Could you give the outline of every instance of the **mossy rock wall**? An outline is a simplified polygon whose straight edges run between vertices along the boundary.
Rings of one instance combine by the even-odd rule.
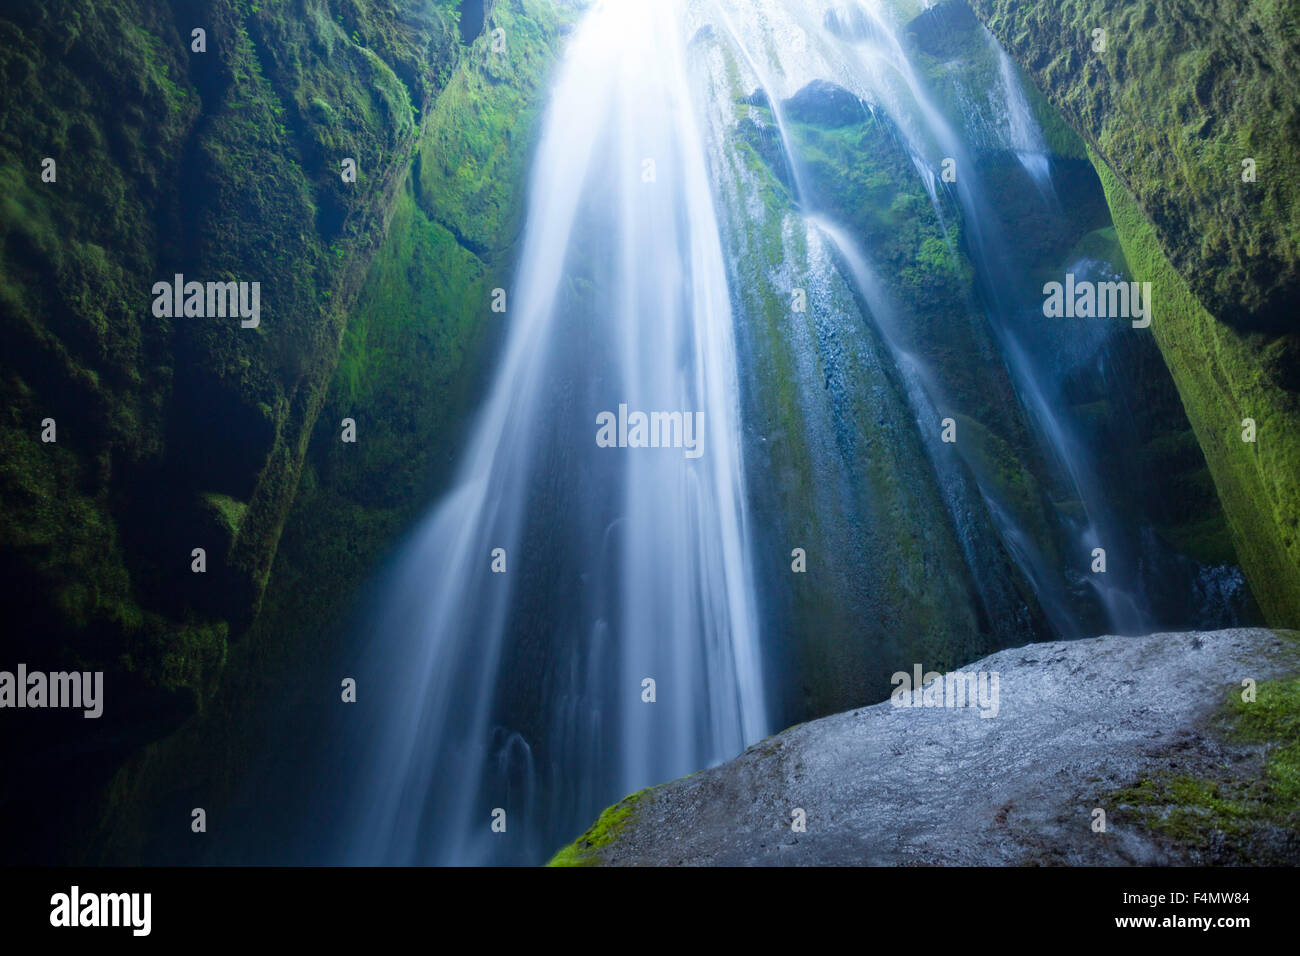
[[[1300,617],[1300,338],[1294,328],[1300,249],[1300,181],[1295,174],[1294,145],[1300,137],[1300,98],[1297,94],[1297,9],[1294,3],[1146,0],[1115,5],[1095,1],[1019,4],[1001,0],[973,0],[971,6],[1090,148],[1134,277],[1153,283],[1154,313],[1152,328],[1206,457],[1232,531],[1232,538],[1257,601],[1271,624],[1296,625]],[[1106,52],[1093,51],[1093,29],[1106,29]],[[1256,422],[1257,442],[1242,441],[1244,418]],[[1255,160],[1255,182],[1242,181],[1244,158]]]
[[[453,21],[416,3],[124,1],[13,6],[0,21],[7,94],[0,109],[0,181],[5,182],[0,312],[9,345],[0,364],[4,398],[1,525],[6,529],[4,564],[30,602],[18,611],[19,648],[37,662],[71,662],[133,678],[144,690],[174,693],[200,706],[221,667],[228,633],[242,631],[256,615],[314,424],[335,367],[347,316],[392,214],[438,74],[457,56]],[[192,280],[260,282],[261,324],[244,329],[237,318],[160,318],[153,315],[153,284],[179,273]],[[344,157],[357,161],[359,180],[345,184],[340,174]],[[57,445],[40,441],[45,417],[57,421]],[[205,548],[207,572],[191,572],[191,551]],[[41,180],[44,157],[55,160],[56,181]],[[194,29],[204,30],[204,51],[195,50]]]
[[[1300,396],[1271,386],[1260,369],[1268,347],[1262,334],[1244,335],[1211,317],[1164,255],[1152,228],[1133,197],[1122,186],[1102,158],[1094,156],[1125,253],[1137,276],[1153,283],[1153,331],[1175,379],[1226,510],[1235,550],[1248,574],[1256,600],[1271,620],[1281,623],[1300,621],[1300,540],[1297,535],[1300,514]],[[1255,422],[1256,442],[1244,442],[1242,422],[1247,417]]]
[[[1300,138],[1300,7],[1292,0],[1123,0],[1071,0],[1025,3],[1014,0],[972,0],[972,8],[1086,141],[1113,165],[1115,174],[1143,210],[1169,260],[1210,314],[1240,330],[1295,331],[1295,303],[1300,300],[1300,182],[1294,174],[1295,144]],[[1243,161],[1255,161],[1256,181],[1243,182]]]
[[[701,80],[719,91],[710,121],[718,133],[719,207],[736,313],[746,431],[746,478],[751,501],[771,667],[776,720],[787,724],[887,696],[890,674],[911,660],[953,666],[1001,644],[1022,642],[1047,629],[1036,599],[1001,548],[984,512],[952,514],[910,404],[908,387],[834,243],[797,209],[789,163],[770,106],[716,36],[697,35],[697,64],[722,63]],[[909,328],[904,348],[940,347],[934,323],[955,308],[950,354],[981,355],[967,365],[995,365],[991,344],[971,345],[983,332],[963,300],[972,280],[968,263],[948,258],[945,234],[888,119],[869,116],[853,95],[828,83],[813,84],[786,103],[785,117],[806,181],[835,219],[882,257],[880,272],[890,298],[909,304],[899,323]],[[1015,400],[1001,368],[999,383],[978,393],[980,408],[1024,445]],[[967,501],[980,502],[974,480],[948,445],[954,471],[962,473]],[[996,594],[972,574],[972,563],[1004,590]],[[797,547],[806,559],[806,574],[792,569]]]
[[[482,320],[520,226],[516,209],[541,80],[557,30],[556,16],[526,0],[489,2],[479,34],[458,31],[454,0],[106,1],[9,6],[0,17],[0,61],[8,92],[0,109],[0,181],[5,185],[0,233],[0,316],[8,344],[0,361],[5,413],[0,423],[0,565],[11,585],[14,658],[36,668],[105,670],[106,716],[93,725],[48,723],[4,739],[5,766],[36,766],[69,732],[92,740],[78,787],[92,793],[143,742],[165,736],[189,717],[206,738],[237,713],[263,713],[241,694],[265,694],[276,663],[305,658],[304,606],[336,614],[381,553],[433,493],[492,326]],[[261,326],[241,329],[238,319],[157,318],[151,287],[177,273],[197,281],[259,281]],[[195,738],[158,749],[151,746],[111,785],[110,808],[145,802],[196,769],[176,755]],[[81,813],[50,845],[92,839],[101,817],[48,772],[49,788],[0,789],[6,819],[31,818],[24,806],[57,798]],[[118,846],[130,858],[148,844],[147,821],[125,821]],[[290,553],[259,619],[287,520]],[[361,441],[338,442],[341,417],[356,419]],[[508,30],[505,51],[490,50],[487,36],[498,25]],[[206,573],[190,571],[194,547],[206,549]],[[356,160],[356,183],[341,179],[343,158]],[[57,443],[41,441],[47,417],[56,421]],[[41,181],[45,157],[55,159],[56,181]],[[191,48],[201,27],[206,51]]]
[[[493,289],[509,287],[522,221],[524,188],[549,76],[561,44],[566,16],[535,0],[498,0],[487,5],[484,27],[460,52],[437,97],[425,113],[409,171],[397,189],[390,222],[350,312],[338,362],[312,433],[299,486],[281,537],[261,613],[237,647],[207,708],[166,739],[148,746],[117,773],[90,821],[98,855],[106,862],[282,862],[303,849],[284,844],[283,832],[305,832],[293,817],[318,794],[317,749],[330,747],[331,722],[339,712],[339,686],[359,652],[353,609],[365,606],[369,585],[404,534],[445,487],[507,317],[491,310]],[[172,822],[198,799],[239,837],[198,847],[176,839]],[[343,419],[355,422],[356,443],[342,442]],[[491,50],[491,32],[505,30],[505,51]]]

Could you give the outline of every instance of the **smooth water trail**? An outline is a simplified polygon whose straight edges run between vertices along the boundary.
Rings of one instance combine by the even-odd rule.
[[[1128,539],[1090,461],[1090,454],[1049,389],[1057,370],[1052,355],[1032,352],[1025,343],[1026,299],[1006,291],[1018,283],[1010,238],[1003,233],[993,209],[991,192],[961,131],[945,116],[929,84],[916,69],[892,9],[880,2],[794,2],[790,0],[711,0],[769,102],[802,202],[807,206],[806,187],[781,103],[812,81],[824,80],[839,84],[888,117],[898,130],[941,223],[946,220],[939,190],[948,190],[960,208],[988,322],[1028,414],[1028,420],[1045,453],[1082,507],[1083,521],[1076,527],[1076,565],[1085,569],[1093,548]],[[1004,149],[1015,155],[1053,215],[1062,215],[1051,179],[1047,148],[1013,63],[982,25],[980,33],[992,59],[999,88],[997,129],[989,131]],[[1059,577],[1020,529],[1004,524],[1011,516],[989,500],[989,512],[999,527],[1008,550],[1022,566],[1061,636],[1080,636],[1054,577]],[[1155,625],[1151,614],[1120,574],[1082,576],[1103,608],[1112,633],[1138,633]],[[949,158],[959,172],[954,181],[940,183],[934,173]],[[853,238],[843,235],[837,244],[843,251]],[[870,261],[872,250],[858,248],[857,254]]]
[[[1123,536],[1086,449],[1059,408],[1048,398],[1044,382],[1055,372],[1048,357],[1033,356],[1022,343],[1023,303],[1014,303],[1004,290],[1015,275],[1008,237],[1004,235],[990,204],[990,192],[968,147],[940,111],[897,40],[874,52],[887,57],[902,79],[907,95],[902,98],[895,89],[861,81],[874,76],[870,57],[840,39],[848,67],[845,74],[855,91],[869,100],[884,99],[887,111],[907,136],[912,152],[935,164],[943,157],[953,157],[960,171],[951,187],[962,208],[970,238],[967,244],[974,259],[991,326],[1038,437],[1083,506],[1086,519],[1078,531],[1079,563],[1103,542],[1122,540]],[[1008,117],[1006,146],[1014,151],[1051,207],[1055,205],[1045,146],[1009,57],[986,31],[982,31],[996,50]],[[1086,577],[1105,610],[1112,633],[1139,633],[1154,626],[1150,615],[1116,574]],[[1008,527],[1003,532],[1013,553],[1025,554],[1023,535]],[[873,7],[862,6],[878,32],[893,33],[882,15]],[[1065,636],[1078,636],[1059,608],[1051,615]],[[1042,568],[1022,568],[1031,578],[1042,579]],[[1007,517],[1001,508],[992,508],[995,516]],[[837,41],[827,34],[828,44]]]
[[[1011,58],[985,29],[983,33],[990,48],[997,57],[1006,112],[1008,143],[1047,202],[1055,207],[1056,196],[1051,177],[1048,150],[1043,136],[1035,119]]]
[[[620,795],[731,757],[768,731],[747,515],[730,296],[703,148],[687,81],[682,5],[661,0],[613,0],[595,5],[570,40],[546,113],[531,178],[524,244],[508,307],[509,328],[500,364],[453,485],[398,558],[381,600],[361,686],[385,701],[354,742],[366,765],[351,803],[357,819],[347,853],[352,862],[419,863],[534,862]],[[489,830],[496,807],[507,811],[509,837]]]
[[[867,110],[881,109],[897,127],[916,173],[925,186],[934,213],[943,227],[950,256],[958,253],[948,236],[947,214],[935,171],[944,155],[958,156],[965,169],[966,154],[957,134],[935,106],[907,56],[897,30],[877,7],[854,4],[823,5],[761,0],[748,5],[738,0],[715,0],[711,5],[771,109],[798,201],[809,224],[829,239],[847,268],[847,277],[866,302],[868,316],[891,354],[944,502],[980,599],[995,630],[1013,626],[1011,609],[1016,600],[997,570],[997,559],[973,518],[986,508],[1008,553],[1031,584],[1058,635],[1079,636],[1045,556],[1011,520],[1005,509],[995,507],[982,486],[970,482],[951,456],[936,446],[938,408],[953,409],[938,377],[919,357],[907,351],[903,310],[886,295],[869,251],[834,221],[834,210],[820,209],[806,187],[806,174],[784,114],[784,100],[815,80],[834,81],[859,96]],[[765,63],[752,50],[766,53]]]
[[[785,112],[775,86],[748,47],[721,3],[714,3],[711,10],[724,25],[730,40],[755,76],[757,88],[764,96],[770,110],[786,155],[790,160],[789,169],[793,198],[796,204],[801,203],[807,194],[801,167],[794,159],[794,155],[790,148],[790,139],[785,118]]]

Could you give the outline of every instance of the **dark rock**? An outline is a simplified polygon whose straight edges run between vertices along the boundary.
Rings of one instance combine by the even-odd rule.
[[[791,120],[829,128],[840,127],[862,122],[868,115],[868,106],[850,91],[830,82],[818,79],[813,81],[798,91],[795,95],[784,102],[785,115]]]
[[[851,42],[861,42],[872,38],[876,31],[870,19],[856,3],[829,8],[823,18],[823,25],[826,30],[834,35]]]
[[[967,33],[979,28],[979,22],[965,0],[948,0],[924,11],[908,23],[904,31],[910,42],[918,49],[932,56],[943,59],[960,52]]]

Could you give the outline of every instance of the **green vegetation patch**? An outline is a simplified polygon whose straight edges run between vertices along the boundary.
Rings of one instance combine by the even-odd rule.
[[[1280,855],[1277,841],[1259,840],[1260,834],[1269,830],[1300,831],[1300,675],[1257,684],[1255,701],[1243,701],[1241,688],[1232,688],[1220,716],[1227,740],[1264,746],[1262,775],[1242,778],[1225,774],[1209,777],[1170,773],[1156,774],[1111,795],[1109,801],[1118,805],[1122,814],[1134,813],[1144,826],[1165,835],[1179,845],[1201,851],[1227,852],[1245,863],[1295,862]]]
[[[597,865],[601,862],[600,851],[615,842],[621,832],[634,820],[651,788],[647,788],[626,797],[604,811],[592,826],[574,842],[557,852],[547,865],[553,867],[572,867]]]
[[[1268,682],[1258,685],[1255,702],[1241,701],[1240,694],[1233,693],[1231,707],[1238,720],[1237,735],[1245,741],[1274,744],[1265,762],[1265,775],[1273,801],[1269,807],[1274,814],[1284,817],[1292,828],[1300,828],[1300,676],[1285,680]]]

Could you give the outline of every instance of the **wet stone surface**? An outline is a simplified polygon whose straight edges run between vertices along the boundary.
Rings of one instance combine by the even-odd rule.
[[[996,653],[960,670],[999,674],[997,717],[982,718],[978,707],[896,707],[889,701],[803,724],[761,741],[730,762],[651,790],[639,802],[636,815],[600,853],[600,862],[617,865],[778,865],[1173,864],[1201,862],[1200,856],[1137,824],[1130,813],[1118,824],[1105,795],[1162,772],[1194,775],[1258,774],[1262,758],[1259,746],[1235,743],[1221,732],[1220,714],[1229,691],[1248,677],[1260,682],[1292,674],[1300,667],[1300,643],[1264,628],[1039,643]],[[1092,832],[1093,810],[1100,805],[1111,820],[1104,834]],[[806,812],[806,833],[791,830],[795,807]]]

